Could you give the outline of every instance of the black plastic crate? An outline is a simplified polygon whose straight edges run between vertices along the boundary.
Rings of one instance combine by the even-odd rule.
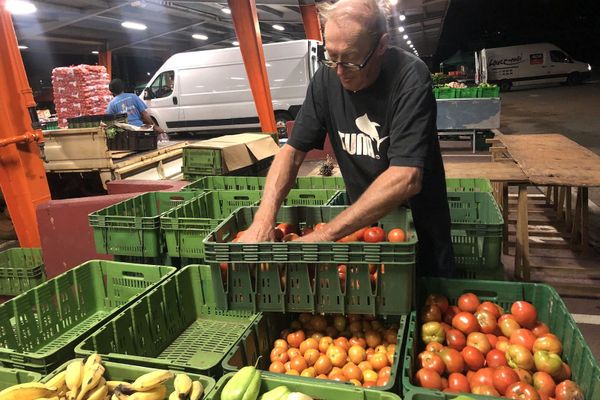
[[[147,151],[157,149],[157,140],[158,136],[156,132],[136,131],[118,131],[114,137],[110,138],[107,137],[107,143],[109,151],[110,150]]]

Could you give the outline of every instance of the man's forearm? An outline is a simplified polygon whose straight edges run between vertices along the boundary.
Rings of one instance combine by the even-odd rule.
[[[141,114],[141,118],[145,125],[153,125],[154,123],[151,118],[148,112],[147,111],[143,111]]]
[[[305,157],[306,153],[297,150],[290,146],[286,145],[279,151],[272,164],[268,173],[262,198],[260,207],[254,219],[265,223],[274,224],[276,215],[279,208],[291,188],[298,173],[298,171]]]
[[[399,167],[390,167],[376,179],[355,203],[326,225],[323,233],[326,235],[325,240],[337,240],[377,221],[421,190],[421,170],[417,168]]]

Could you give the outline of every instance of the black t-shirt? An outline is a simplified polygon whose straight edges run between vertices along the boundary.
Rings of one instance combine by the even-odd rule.
[[[327,131],[351,201],[356,201],[375,179],[390,166],[422,167],[422,188],[419,194],[409,200],[419,238],[419,269],[422,274],[448,276],[452,274],[453,256],[450,234],[450,217],[447,198],[443,163],[436,128],[436,103],[432,90],[432,84],[429,70],[420,59],[400,49],[390,47],[385,53],[381,72],[376,81],[368,88],[355,92],[344,89],[333,69],[322,67],[317,71],[309,87],[305,101],[295,121],[293,134],[288,141],[288,145],[305,152],[323,147]]]

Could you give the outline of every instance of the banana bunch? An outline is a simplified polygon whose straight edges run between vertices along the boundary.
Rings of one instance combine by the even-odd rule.
[[[33,382],[12,386],[0,392],[0,400],[168,400],[201,400],[204,390],[203,385],[198,381],[192,381],[186,374],[179,374],[175,377],[172,372],[163,370],[156,370],[139,377],[132,383],[121,381],[106,381],[104,377],[105,368],[101,362],[101,357],[97,354],[93,354],[86,360],[76,360],[70,363],[65,370],[55,376],[45,383]],[[174,390],[168,398],[166,382],[173,379]]]

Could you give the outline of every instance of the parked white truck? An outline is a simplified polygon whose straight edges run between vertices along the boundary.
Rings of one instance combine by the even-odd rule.
[[[588,78],[591,72],[591,66],[586,63],[574,60],[564,51],[551,43],[536,43],[523,45],[484,49],[475,53],[476,61],[476,78],[478,82],[498,84],[503,91],[508,91],[513,87],[527,85],[553,83],[562,83],[577,84]]]
[[[150,115],[159,126],[168,132],[177,132],[188,131],[195,132],[254,128],[260,126],[258,116],[239,47],[222,49],[179,53],[169,58],[155,74],[140,96],[148,106]],[[319,42],[306,40],[300,40],[279,43],[267,44],[263,46],[274,111],[279,130],[285,131],[285,122],[294,119],[304,100],[310,80],[319,66],[317,54]]]

